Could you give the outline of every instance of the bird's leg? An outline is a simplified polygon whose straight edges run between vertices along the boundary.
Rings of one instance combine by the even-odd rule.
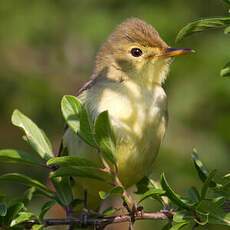
[[[132,210],[130,214],[131,218],[131,222],[133,225],[136,219],[136,217],[141,216],[143,215],[144,211],[144,210],[143,206],[138,206],[137,207],[136,202],[133,206]]]
[[[135,222],[136,218],[136,217],[141,216],[142,216],[143,212],[143,207],[141,206],[137,206],[137,205],[133,197],[126,191],[125,191],[123,195],[123,201],[124,199],[123,205],[126,209],[127,210],[130,217],[130,221],[129,230],[133,230],[133,226]]]
[[[144,212],[144,207],[142,206],[138,206],[136,210],[136,212],[140,217]]]
[[[129,230],[134,230],[134,227],[132,222],[130,223],[129,224]]]
[[[112,176],[113,174],[113,183],[111,183],[115,186],[118,186],[122,188],[123,189],[123,193],[121,197],[123,201],[123,206],[125,207],[129,214],[131,218],[131,222],[130,225],[132,228],[132,226],[135,221],[135,217],[140,214],[140,210],[138,208],[136,203],[134,199],[130,194],[125,188],[120,179],[118,173],[118,168],[117,164],[114,164],[113,167],[110,166],[103,157],[104,156],[100,155],[101,159],[102,162],[106,170],[111,173]],[[142,207],[141,210],[143,209]]]

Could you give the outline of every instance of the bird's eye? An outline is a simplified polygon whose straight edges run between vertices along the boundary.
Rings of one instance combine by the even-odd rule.
[[[142,50],[138,48],[132,48],[131,51],[132,56],[137,57],[141,56],[142,54]]]

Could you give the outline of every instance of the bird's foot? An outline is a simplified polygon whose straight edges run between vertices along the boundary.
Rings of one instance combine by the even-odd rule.
[[[142,216],[144,212],[144,210],[143,206],[137,206],[136,203],[135,203],[132,208],[129,212],[131,219],[131,223],[134,223],[136,219],[136,217]]]

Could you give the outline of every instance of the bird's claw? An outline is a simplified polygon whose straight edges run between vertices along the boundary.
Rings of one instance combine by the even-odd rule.
[[[143,212],[144,214],[144,210],[143,206],[137,206],[135,203],[134,205],[131,212],[130,213],[131,218],[131,222],[134,223],[136,219],[137,216],[142,216]]]

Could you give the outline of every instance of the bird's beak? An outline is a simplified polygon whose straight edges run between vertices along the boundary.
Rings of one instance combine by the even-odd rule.
[[[166,48],[163,52],[161,56],[164,57],[174,57],[184,55],[190,53],[194,53],[195,51],[189,48],[173,48],[170,47]]]

